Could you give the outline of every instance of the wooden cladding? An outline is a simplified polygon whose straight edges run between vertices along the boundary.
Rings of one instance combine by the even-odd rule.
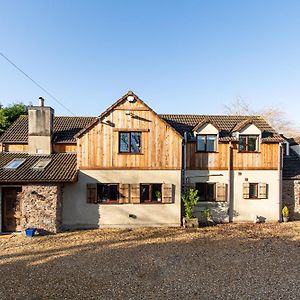
[[[274,170],[278,169],[279,145],[274,143],[266,144],[260,144],[260,152],[239,152],[236,146],[232,151],[231,160],[232,162],[231,169],[236,170]],[[229,150],[229,144],[226,143],[218,144],[217,151],[218,152],[214,153],[196,152],[196,143],[187,143],[187,169],[192,170],[228,170]]]
[[[58,153],[76,153],[77,149],[77,145],[75,144],[53,144],[53,152]]]
[[[102,120],[97,123],[78,139],[78,165],[80,169],[173,169],[181,170],[182,164],[182,138],[175,130],[164,122],[153,112],[147,108],[137,100],[135,103],[131,103],[121,104],[109,113]],[[131,153],[119,153],[119,131],[137,131],[141,132],[141,150],[139,154]],[[126,110],[120,109],[124,107],[128,108],[129,105],[131,108],[129,115]]]
[[[24,153],[28,152],[28,145],[26,144],[5,144],[4,147],[4,151],[7,152],[20,152]]]

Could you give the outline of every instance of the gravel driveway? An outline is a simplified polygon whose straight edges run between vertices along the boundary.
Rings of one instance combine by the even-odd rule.
[[[0,272],[1,276],[0,299],[300,299],[300,222],[292,222],[285,224],[230,224],[187,230],[177,228],[107,229],[64,233],[52,236],[28,238],[19,235],[10,237],[0,236]]]

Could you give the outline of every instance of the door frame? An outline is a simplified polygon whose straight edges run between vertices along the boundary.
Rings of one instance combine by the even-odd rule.
[[[0,233],[3,233],[3,205],[4,205],[2,199],[2,188],[11,187],[20,187],[22,190],[23,185],[17,185],[14,184],[10,185],[1,185],[0,188]]]

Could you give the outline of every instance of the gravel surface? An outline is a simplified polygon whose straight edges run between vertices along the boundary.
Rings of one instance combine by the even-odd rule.
[[[278,224],[229,224],[203,228],[186,230],[178,228],[104,229],[64,233],[51,236],[28,238],[18,235],[9,237],[0,235],[0,272],[1,278],[0,299],[208,299],[300,299],[300,221]]]

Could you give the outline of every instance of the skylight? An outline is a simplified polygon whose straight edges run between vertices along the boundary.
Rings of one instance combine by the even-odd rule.
[[[9,169],[16,169],[26,160],[24,159],[13,159],[13,160],[9,162],[9,163],[4,166],[4,168]]]
[[[34,164],[32,168],[38,170],[42,170],[50,163],[51,159],[41,159],[39,160]]]

